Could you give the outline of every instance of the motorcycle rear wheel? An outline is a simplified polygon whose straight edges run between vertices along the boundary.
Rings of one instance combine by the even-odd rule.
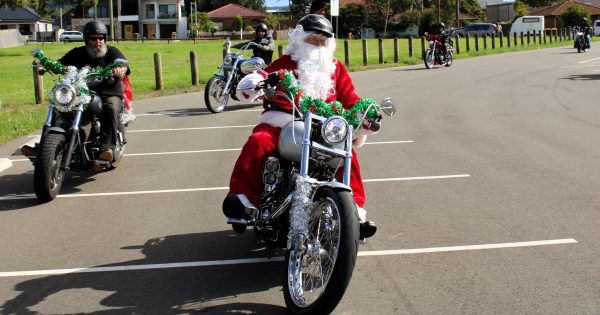
[[[227,104],[229,99],[229,94],[227,91],[223,91],[226,83],[221,76],[214,76],[207,82],[204,95],[205,103],[206,107],[213,113],[218,113],[223,111]]]
[[[41,202],[48,202],[54,199],[59,193],[64,180],[65,171],[61,169],[62,162],[66,145],[65,140],[65,136],[62,134],[51,133],[46,135],[41,144],[35,161],[34,176],[34,190],[37,197]]]
[[[304,252],[296,252],[292,249],[287,252],[285,260],[285,270],[284,297],[288,310],[293,314],[328,314],[332,312],[342,298],[352,276],[358,252],[359,225],[354,203],[351,192],[337,192],[328,188],[323,188],[315,199],[314,207],[309,220],[308,250]]]
[[[427,69],[430,69],[434,66],[435,62],[435,56],[433,55],[431,50],[427,50],[425,55],[424,62]]]

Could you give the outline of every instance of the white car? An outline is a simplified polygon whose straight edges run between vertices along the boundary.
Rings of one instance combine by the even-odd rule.
[[[60,41],[68,42],[73,41],[83,41],[84,39],[84,37],[82,33],[78,31],[65,31],[60,35],[59,40]]]

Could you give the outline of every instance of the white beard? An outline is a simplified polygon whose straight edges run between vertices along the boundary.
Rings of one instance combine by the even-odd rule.
[[[107,46],[104,44],[100,44],[102,45],[94,46],[86,45],[86,48],[89,56],[95,59],[104,57],[106,55],[107,51]]]
[[[287,48],[286,53],[290,55],[292,60],[297,61],[297,66],[296,73],[298,77],[298,81],[301,85],[304,95],[324,100],[334,93],[334,83],[332,80],[332,75],[336,69],[336,64],[333,57],[335,49],[335,39],[328,39],[325,46],[319,47],[305,43],[304,40],[308,34],[299,25],[289,36],[290,44]]]

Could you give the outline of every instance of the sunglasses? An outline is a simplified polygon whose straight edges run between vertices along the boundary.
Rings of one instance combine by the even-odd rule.
[[[88,40],[93,42],[96,41],[103,41],[104,39],[104,37],[88,37]]]

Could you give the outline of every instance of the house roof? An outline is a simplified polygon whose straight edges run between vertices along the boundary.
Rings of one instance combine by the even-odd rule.
[[[23,8],[17,7],[13,9],[6,7],[0,7],[0,19],[2,24],[11,23],[27,23],[41,21],[50,21],[43,18],[36,13],[34,9],[28,8]]]
[[[567,8],[571,6],[577,6],[585,9],[589,11],[593,14],[600,14],[600,7],[571,0],[564,1],[565,2],[550,6],[542,7],[535,8],[531,10],[530,15],[554,16],[558,16]]]
[[[267,16],[267,13],[258,11],[241,6],[236,4],[232,3],[225,5],[207,13],[210,19],[217,18],[232,18],[238,16],[249,18],[263,18]]]

